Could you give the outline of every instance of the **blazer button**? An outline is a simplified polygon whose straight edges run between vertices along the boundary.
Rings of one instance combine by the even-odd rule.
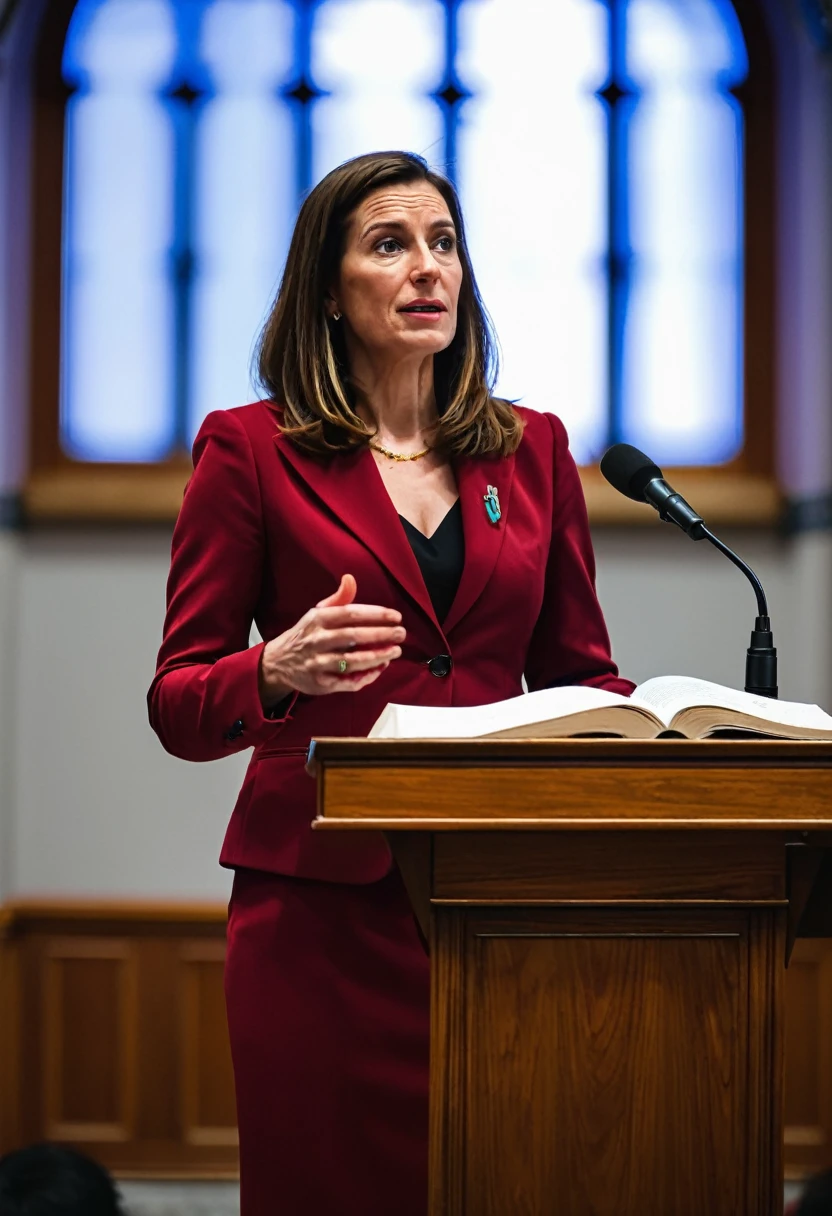
[[[241,736],[244,732],[244,724],[242,719],[237,719],[233,724],[229,731],[224,736],[227,741],[232,742]]]
[[[427,666],[433,676],[440,677],[445,677],[451,672],[452,666],[452,658],[447,654],[439,654],[428,661]]]

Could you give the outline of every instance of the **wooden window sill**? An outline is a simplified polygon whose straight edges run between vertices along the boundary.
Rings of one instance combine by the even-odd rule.
[[[156,465],[74,465],[69,463],[30,475],[23,494],[24,517],[30,521],[115,524],[126,523],[170,524],[176,519],[191,466],[187,459]],[[729,469],[689,469],[667,470],[667,479],[712,526],[776,527],[782,515],[783,499],[772,480]],[[592,526],[642,527],[659,521],[656,513],[646,505],[632,502],[612,489],[594,466],[580,469]]]
[[[782,495],[773,479],[727,468],[688,468],[663,470],[668,483],[683,496],[710,526],[776,527],[782,519],[784,504]],[[660,522],[657,514],[650,506],[627,499],[608,484],[597,467],[585,467],[580,470],[590,521],[593,526],[639,527]]]
[[[34,522],[119,523],[172,523],[177,517],[186,483],[192,471],[191,460],[183,459],[156,465],[108,464],[96,465],[67,463],[53,469],[31,473],[23,492],[23,517]]]

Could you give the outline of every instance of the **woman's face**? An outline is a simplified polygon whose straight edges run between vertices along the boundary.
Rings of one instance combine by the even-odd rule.
[[[426,181],[399,184],[377,190],[365,198],[349,220],[339,278],[326,304],[330,313],[341,312],[349,354],[362,348],[371,356],[394,359],[430,355],[449,347],[456,329],[458,300],[462,277],[455,227],[447,206],[440,193]]]

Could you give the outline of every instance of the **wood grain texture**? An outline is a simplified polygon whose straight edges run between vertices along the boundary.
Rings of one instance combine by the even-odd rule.
[[[0,1154],[5,1145],[19,1142],[20,1076],[20,993],[18,960],[13,938],[13,920],[5,909],[0,908]]]
[[[122,925],[129,934],[132,930],[125,927],[134,923],[156,925],[155,933],[179,934],[193,924],[207,925],[215,930],[218,924],[225,924],[225,907],[215,902],[166,902],[154,900],[82,899],[17,897],[8,901],[0,909],[0,916],[11,926],[25,927],[27,933],[39,928],[70,931],[70,926],[88,921],[98,929],[104,927],[110,930]]]
[[[489,766],[454,765],[451,776],[447,768],[407,766],[328,767],[326,775],[326,824],[388,829],[456,830],[482,828],[517,830],[522,827],[607,827],[668,826],[713,828],[758,827],[789,829],[832,827],[832,768],[772,768],[761,771],[750,768],[714,767],[603,767]]]
[[[226,914],[224,905],[174,905],[148,904],[144,918],[139,904],[20,902],[4,910],[19,983],[15,999],[20,1083],[15,1110],[0,1123],[0,1151],[45,1138],[76,1144],[123,1177],[234,1177],[237,1171],[236,1118],[222,984]]]
[[[735,1102],[743,1081],[741,1060],[731,1045],[731,1031],[738,1027],[741,962],[737,938],[514,937],[481,937],[470,994],[472,1049],[484,1064],[482,1076],[472,1072],[469,1094],[470,1134],[480,1151],[467,1172],[469,1210],[497,1216],[520,1178],[525,1192],[521,1200],[515,1189],[513,1211],[530,1215],[543,1212],[549,1196],[557,1195],[563,1216],[595,1211],[637,1215],[651,1203],[661,1212],[736,1213],[740,1207],[734,1163],[742,1149],[742,1131]],[[692,1025],[686,1007],[694,989],[677,978],[688,974],[708,992],[701,1019]],[[725,1172],[721,1153],[728,1151],[732,1168]],[[709,1037],[708,1024],[721,1028],[721,1033]],[[685,1169],[688,1156],[701,1156]],[[529,1028],[538,1031],[526,1042]]]
[[[409,832],[389,833],[388,841],[395,861],[398,867],[424,940],[429,942],[430,926],[430,912],[433,839],[429,833]]]
[[[638,900],[781,901],[786,897],[784,874],[785,845],[783,835],[734,832],[669,833],[646,830],[634,838],[632,833],[616,831],[602,832],[450,833],[437,833],[434,839],[433,899],[552,901]]]
[[[41,1020],[43,1039],[43,1116],[46,1139],[77,1143],[129,1142],[135,1133],[137,1062],[136,1058],[137,988],[136,958],[129,942],[123,939],[74,938],[50,941],[44,951]]]
[[[784,1013],[785,955],[787,927],[786,910],[772,911],[756,909],[749,912],[749,1010],[745,1040],[740,1036],[741,1048],[747,1045],[749,1066],[746,1159],[747,1212],[780,1213],[783,1204]]]
[[[430,1216],[543,1213],[771,1216],[782,1211],[784,990],[787,932],[786,846],[830,847],[832,841],[832,748],[828,744],[731,741],[407,741],[317,740],[308,766],[319,775],[319,825],[333,830],[385,828],[405,843],[430,834],[433,1004]],[[811,1112],[791,1133],[817,1155],[825,1119]],[[799,862],[792,875],[792,929],[811,885]],[[816,976],[801,997],[817,1023]]]
[[[182,1069],[180,1082],[183,1136],[192,1145],[234,1147],[238,1144],[233,1074],[226,1027],[223,991],[224,943],[216,941],[184,942],[180,949],[182,996],[181,1019],[181,1052]]]
[[[429,1216],[462,1216],[466,1211],[465,1176],[468,1141],[466,1096],[469,1069],[477,1064],[466,1050],[465,920],[462,915],[431,916],[430,952],[431,956],[431,1047],[430,1055]]]
[[[777,1208],[770,1181],[778,1162],[764,1089],[750,1084],[749,1069],[760,1062],[776,1068],[771,1003],[771,976],[763,973],[775,957],[782,912],[712,911],[609,912],[550,909],[531,914],[438,909],[434,937],[435,1011],[443,1018],[442,1035],[434,1041],[434,1076],[445,1084],[433,1098],[435,1162],[441,1145],[464,1150],[463,1185],[455,1175],[433,1181],[431,1216],[518,1216],[669,1213],[679,1216],[773,1216]],[[749,1042],[761,1060],[749,1058]]]

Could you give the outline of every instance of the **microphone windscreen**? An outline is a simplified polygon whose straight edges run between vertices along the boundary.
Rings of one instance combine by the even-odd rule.
[[[614,488],[624,495],[637,501],[644,501],[644,489],[650,481],[663,477],[661,469],[656,465],[641,451],[629,444],[619,443],[609,448],[602,458],[600,464],[601,472]]]

